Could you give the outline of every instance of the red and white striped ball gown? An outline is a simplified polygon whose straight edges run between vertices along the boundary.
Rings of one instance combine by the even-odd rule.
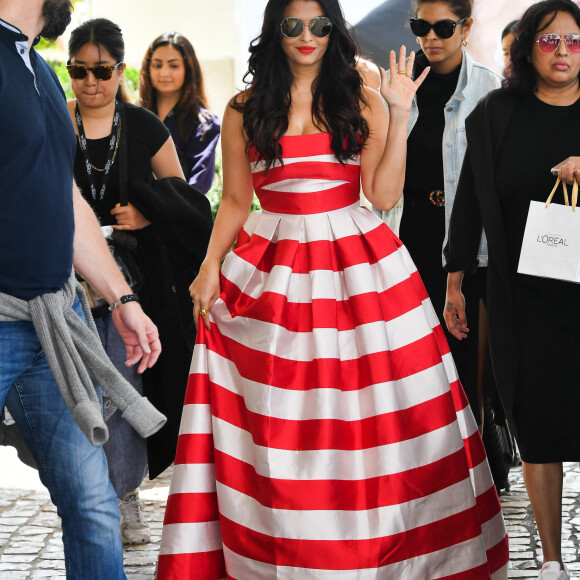
[[[470,580],[507,578],[508,545],[505,527],[482,444],[434,310],[408,252],[387,226],[359,203],[359,159],[340,165],[332,153],[328,133],[282,137],[284,164],[264,172],[264,163],[252,162],[254,186],[264,211],[251,214],[222,268],[221,296],[211,310],[211,332],[200,326],[191,368],[159,558],[158,579],[207,580],[325,579]]]

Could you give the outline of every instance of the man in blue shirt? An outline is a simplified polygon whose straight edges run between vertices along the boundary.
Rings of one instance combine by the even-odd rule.
[[[127,365],[138,364],[140,373],[154,364],[161,350],[156,327],[143,312],[108,251],[95,216],[73,183],[75,137],[62,89],[54,73],[33,47],[39,36],[54,38],[63,33],[70,20],[71,0],[0,0],[0,303],[18,299],[31,311],[38,298],[61,293],[69,282],[72,266],[94,285],[112,306],[115,323],[127,347]],[[125,579],[117,500],[109,479],[103,447],[92,445],[76,423],[59,390],[39,341],[37,330],[33,323],[0,316],[0,411],[5,404],[18,425],[35,459],[42,481],[49,489],[62,521],[67,577],[112,580]],[[77,299],[71,307],[82,318],[82,312]]]

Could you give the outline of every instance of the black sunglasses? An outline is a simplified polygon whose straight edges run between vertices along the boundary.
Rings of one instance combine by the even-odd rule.
[[[123,63],[122,61],[114,65],[97,65],[92,67],[81,65],[72,65],[68,60],[66,67],[71,78],[75,80],[81,80],[86,78],[90,71],[96,79],[105,81],[111,79],[114,70],[120,67]]]
[[[468,18],[463,18],[457,21],[453,21],[449,19],[441,20],[433,24],[432,24],[425,20],[417,18],[410,18],[410,26],[413,34],[419,37],[426,37],[432,28],[434,32],[439,39],[445,39],[450,38],[454,34],[456,26],[465,22]]]
[[[300,18],[292,17],[285,18],[280,24],[281,31],[284,36],[288,38],[295,38],[300,36],[304,30],[304,26],[308,26],[312,35],[321,38],[328,36],[331,32],[333,26],[331,20],[327,17],[324,16],[320,17],[316,17],[311,19],[309,24],[304,24]]]

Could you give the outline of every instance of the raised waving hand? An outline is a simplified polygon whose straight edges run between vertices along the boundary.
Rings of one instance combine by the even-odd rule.
[[[413,80],[412,76],[415,57],[415,51],[411,52],[408,59],[406,59],[406,47],[402,45],[399,54],[399,61],[397,62],[395,51],[390,51],[390,75],[387,75],[386,71],[381,68],[381,94],[387,103],[391,111],[399,109],[403,111],[409,111],[415,94],[429,73],[430,67],[427,67],[417,79]]]

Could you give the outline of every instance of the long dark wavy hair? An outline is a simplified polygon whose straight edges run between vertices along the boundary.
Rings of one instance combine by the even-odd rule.
[[[247,89],[229,102],[232,108],[243,113],[243,126],[250,144],[257,150],[260,159],[266,160],[268,168],[281,159],[282,153],[280,139],[287,130],[293,78],[286,56],[282,49],[280,25],[285,8],[293,0],[269,0],[264,13],[264,20],[261,33],[251,44],[248,70],[243,80],[249,84]],[[319,74],[313,84],[312,118],[317,128],[331,133],[331,148],[338,160],[343,163],[360,152],[369,135],[369,128],[362,114],[362,105],[366,104],[362,91],[361,78],[355,67],[356,46],[351,38],[338,0],[317,0],[323,12],[334,24]]]
[[[533,94],[537,88],[537,72],[531,62],[531,55],[534,48],[536,34],[547,28],[554,20],[559,12],[570,13],[580,28],[580,9],[572,0],[543,0],[529,7],[520,20],[515,31],[515,38],[511,45],[510,51],[511,65],[509,69],[507,78],[503,80],[503,87],[523,95]],[[547,15],[552,15],[543,27],[539,28],[541,22]]]
[[[202,135],[209,119],[203,110],[207,108],[207,100],[201,67],[191,42],[184,36],[177,32],[167,32],[156,38],[149,47],[143,59],[140,75],[139,88],[139,104],[158,115],[157,102],[157,91],[152,85],[150,73],[150,67],[152,56],[157,49],[163,46],[170,46],[177,50],[182,56],[185,69],[185,75],[180,98],[174,109],[180,135],[185,143],[189,142],[201,122]]]
[[[418,10],[421,5],[429,3],[442,2],[446,4],[450,11],[457,15],[459,19],[467,18],[471,17],[472,11],[472,0],[412,0],[411,8],[416,16]]]
[[[104,48],[116,62],[124,62],[125,52],[125,46],[121,30],[118,25],[107,19],[103,18],[89,19],[72,31],[68,45],[69,59],[74,59],[82,47],[88,44],[93,44],[99,48]],[[121,102],[130,102],[131,98],[124,76],[117,92],[116,99]]]

